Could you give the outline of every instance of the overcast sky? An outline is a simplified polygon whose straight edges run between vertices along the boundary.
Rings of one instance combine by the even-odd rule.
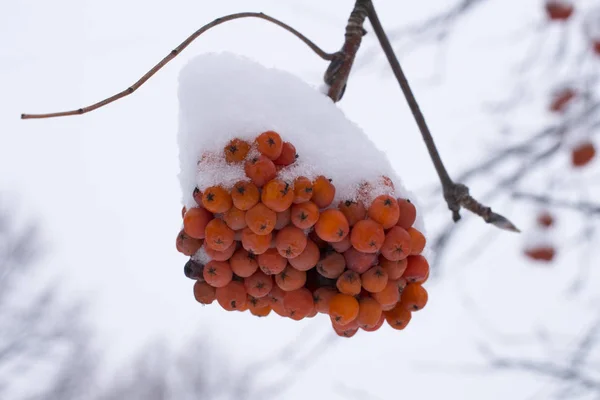
[[[65,296],[90,301],[90,317],[110,363],[118,362],[151,339],[164,335],[175,344],[201,331],[238,368],[269,356],[301,333],[316,339],[332,334],[325,317],[299,322],[272,317],[262,319],[198,305],[192,297],[192,282],[183,277],[184,257],[175,251],[175,238],[180,226],[181,195],[177,179],[177,75],[187,59],[203,52],[225,50],[251,57],[265,65],[288,70],[316,87],[327,65],[291,35],[261,20],[242,20],[223,25],[205,34],[132,96],[87,115],[53,120],[20,121],[19,114],[58,111],[84,106],[126,88],[202,24],[227,13],[259,10],[288,22],[328,51],[337,51],[343,40],[343,29],[353,2],[349,0],[320,0],[199,2],[183,0],[153,1],[18,0],[0,5],[0,186],[31,217],[40,221],[49,251],[43,269],[61,281]],[[442,282],[429,284],[430,304],[414,318],[404,333],[385,329],[375,333],[360,333],[350,340],[338,340],[291,385],[285,399],[340,398],[339,383],[364,389],[381,399],[408,398],[498,399],[526,397],[546,390],[547,381],[520,374],[487,375],[459,373],[452,366],[481,361],[474,343],[484,341],[511,343],[543,323],[564,334],[582,330],[588,310],[558,295],[574,276],[573,259],[562,255],[552,272],[525,263],[519,254],[524,238],[512,234],[490,235],[491,228],[472,218],[452,249],[449,273]],[[495,1],[465,20],[442,54],[434,49],[403,53],[403,63],[449,169],[455,173],[488,154],[479,150],[493,148],[499,126],[481,110],[481,100],[497,100],[507,88],[510,50],[524,43],[507,44],[504,35],[542,19],[538,2]],[[437,180],[396,82],[379,55],[368,60],[360,56],[340,107],[386,152],[410,190],[421,190]],[[425,17],[444,6],[445,0],[418,2],[383,0],[377,2],[383,25],[393,29]],[[526,228],[530,208],[507,205],[502,211]],[[459,256],[474,245],[487,247],[475,263],[468,264]],[[522,354],[543,355],[544,349],[516,340]],[[471,318],[465,304],[469,297],[486,322]],[[450,216],[449,212],[425,219],[433,229]],[[374,35],[366,36],[363,54],[374,54]],[[522,119],[524,129],[535,126],[536,121]],[[442,197],[420,199],[438,202],[443,210]]]

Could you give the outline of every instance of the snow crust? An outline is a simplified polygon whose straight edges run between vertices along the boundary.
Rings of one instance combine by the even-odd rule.
[[[288,72],[265,67],[249,59],[229,53],[209,53],[195,57],[181,69],[179,80],[179,122],[180,180],[184,205],[189,208],[195,205],[192,194],[195,186],[201,190],[212,185],[221,185],[229,189],[239,180],[246,179],[242,164],[227,164],[222,156],[225,145],[233,138],[240,138],[251,142],[263,131],[273,130],[295,146],[299,157],[296,162],[279,173],[279,177],[290,181],[299,175],[313,179],[321,174],[331,179],[336,188],[336,198],[333,207],[341,200],[356,199],[360,183],[367,181],[373,186],[369,193],[371,199],[381,194],[392,194],[390,187],[383,184],[381,177],[386,176],[393,180],[395,196],[408,198],[414,202],[414,196],[405,189],[400,178],[393,169],[384,152],[380,151],[361,129],[347,118],[338,106],[322,93],[323,88],[314,88]],[[415,202],[419,215],[414,227],[424,230],[419,207]]]

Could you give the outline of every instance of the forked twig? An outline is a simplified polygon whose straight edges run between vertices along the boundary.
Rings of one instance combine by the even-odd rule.
[[[278,20],[263,13],[249,12],[243,12],[228,15],[214,20],[203,26],[191,35],[159,62],[136,82],[126,89],[110,97],[89,106],[69,111],[44,114],[22,114],[21,119],[35,119],[59,117],[85,114],[109,104],[119,99],[127,96],[133,93],[157,72],[173,59],[203,33],[216,26],[229,21],[242,18],[257,18],[265,20],[275,24],[290,32],[297,37],[312,49],[318,56],[327,61],[333,60],[336,53],[328,53],[324,51],[300,32],[288,25]]]
[[[460,183],[455,183],[450,177],[444,165],[438,150],[411,88],[378,17],[372,2],[368,0],[368,17],[383,50],[403,92],[415,120],[418,126],[442,185],[444,197],[448,206],[451,211],[455,222],[461,219],[460,209],[464,208],[483,218],[485,222],[490,223],[499,228],[510,231],[519,232],[518,228],[502,215],[495,213],[488,207],[481,204],[470,195],[468,187]]]

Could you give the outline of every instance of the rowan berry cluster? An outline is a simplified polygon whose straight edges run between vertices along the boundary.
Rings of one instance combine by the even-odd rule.
[[[253,143],[238,139],[232,139],[218,156],[232,164],[243,163],[246,179],[238,181],[232,187],[214,186],[194,190],[195,207],[183,211],[183,228],[177,236],[177,250],[191,258],[185,266],[185,275],[195,280],[194,296],[202,305],[216,302],[227,311],[248,311],[257,316],[265,316],[272,312],[296,320],[313,317],[319,313],[328,314],[336,334],[350,338],[360,329],[371,331],[379,329],[385,321],[394,329],[404,329],[410,321],[412,313],[423,308],[429,297],[422,285],[429,277],[429,265],[422,253],[426,243],[424,235],[414,227],[417,209],[409,200],[384,193],[372,199],[369,194],[375,185],[385,185],[390,193],[394,193],[394,186],[389,178],[382,176],[379,182],[363,182],[355,198],[334,202],[337,187],[326,176],[308,177],[298,176],[289,182],[282,177],[282,172],[299,158],[293,143],[285,142],[277,132],[267,131],[257,136]],[[200,161],[199,165],[216,157],[212,154]]]

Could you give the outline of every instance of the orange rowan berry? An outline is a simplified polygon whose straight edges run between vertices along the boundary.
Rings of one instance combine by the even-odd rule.
[[[184,206],[183,206],[181,211],[181,215],[182,219],[184,218],[186,211],[187,213],[187,208]]]
[[[238,181],[234,186],[231,191],[232,202],[235,207],[241,210],[246,211],[250,209],[260,201],[260,194],[259,190],[255,184],[249,181]]]
[[[329,304],[329,313],[333,321],[334,321],[339,325],[346,325],[353,321],[357,318],[359,311],[359,303],[353,296],[341,293],[331,297]]]
[[[592,161],[596,154],[596,150],[594,144],[590,142],[581,144],[572,150],[571,157],[572,165],[576,167],[582,167],[586,165]]]
[[[423,288],[421,284],[415,283],[409,283],[404,289],[399,304],[407,310],[412,312],[420,310],[424,308],[427,303],[428,299],[428,294],[425,288]]]
[[[308,240],[304,249],[297,257],[289,258],[287,261],[296,269],[302,271],[307,271],[313,268],[318,263],[320,256],[320,252],[318,247],[312,240]]]
[[[329,287],[320,287],[313,292],[313,299],[317,312],[327,314],[329,313],[329,309],[330,301],[333,297],[339,293],[336,289]]]
[[[338,336],[349,338],[355,335],[358,330],[359,326],[357,318],[345,325],[340,325],[335,319],[331,318],[332,327]]]
[[[316,234],[323,240],[329,242],[338,242],[344,239],[348,235],[350,228],[347,219],[341,211],[334,209],[329,209],[322,212],[314,227]]]
[[[177,236],[176,243],[176,249],[183,254],[189,256],[193,255],[202,247],[203,243],[203,239],[197,239],[193,238],[187,234],[182,229]]]
[[[398,226],[394,226],[386,233],[384,242],[380,250],[382,255],[387,259],[393,261],[397,261],[408,257],[411,251],[411,236],[406,230]]]
[[[291,318],[297,319],[301,319],[311,314],[314,310],[314,303],[312,293],[307,289],[302,287],[298,289],[286,292],[283,302],[285,308],[288,312]]]
[[[424,281],[428,275],[430,267],[428,262],[425,257],[419,255],[414,256],[409,256],[407,259],[407,267],[402,277],[409,283],[420,282]]]
[[[531,259],[539,261],[544,261],[549,262],[553,260],[556,254],[556,249],[552,246],[539,246],[541,247],[536,247],[529,249],[525,250],[525,255]]]
[[[237,276],[245,278],[253,275],[257,271],[258,267],[256,256],[250,253],[244,249],[242,248],[236,250],[229,260],[229,263],[232,270]]]
[[[352,247],[352,244],[350,239],[350,235],[346,235],[342,240],[338,242],[330,243],[330,245],[335,251],[339,253],[343,253]]]
[[[399,294],[401,296],[408,283],[407,282],[404,278],[402,278],[394,280]],[[387,279],[390,280],[392,279]],[[422,285],[422,282],[421,283]]]
[[[385,318],[388,324],[394,329],[399,330],[403,330],[407,326],[410,321],[412,316],[410,311],[408,311],[401,306],[397,304],[394,308],[388,311],[384,311]]]
[[[354,336],[357,332],[359,328],[355,328],[345,329],[342,327],[337,327],[334,323],[333,326],[334,331],[338,336],[346,338],[350,338]]]
[[[307,238],[302,230],[294,226],[287,226],[276,233],[275,240],[275,245],[280,255],[286,258],[293,258],[298,256],[305,250],[307,243]]]
[[[548,16],[550,20],[559,21],[564,21],[569,19],[572,15],[574,11],[574,5],[569,3],[554,0],[552,1],[547,1],[545,5]]]
[[[281,212],[276,213],[276,219],[275,228],[276,230],[280,230],[286,226],[291,222],[291,209],[287,209]]]
[[[352,247],[343,253],[347,268],[361,274],[367,270],[377,262],[377,255],[374,253],[364,253],[359,251]]]
[[[248,307],[252,312],[252,309],[259,309],[265,307],[269,307],[271,302],[269,297],[268,294],[262,297],[255,297],[248,293]],[[248,286],[245,279],[244,281],[244,285],[246,286],[246,290],[248,291]]]
[[[264,185],[262,189],[261,198],[262,203],[275,212],[283,212],[291,206],[294,198],[294,193],[291,186],[287,183],[280,179],[273,179]]]
[[[398,289],[398,285],[397,281],[389,280],[388,278],[388,282],[382,291],[371,294],[372,297],[384,307],[386,306],[395,305],[400,299],[400,294]]]
[[[259,317],[265,317],[269,315],[272,310],[270,306],[263,306],[265,307],[257,308],[249,308],[252,315]]]
[[[242,231],[241,241],[244,249],[256,255],[260,255],[269,249],[271,245],[272,239],[272,234],[270,233],[263,235],[258,235],[248,228],[244,228]]]
[[[422,281],[419,283],[423,284],[428,281],[429,275],[430,275],[430,271],[428,270],[426,275]]]
[[[335,186],[331,182],[331,181],[323,176],[319,176],[314,180],[312,188],[312,196],[311,200],[321,209],[328,207],[333,201],[335,196]]]
[[[359,299],[359,312],[356,320],[359,326],[363,329],[374,328],[378,324],[381,319],[382,314],[382,310],[381,306],[377,301],[370,297],[366,296]]]
[[[266,235],[272,232],[275,227],[277,216],[275,212],[262,203],[258,203],[246,212],[245,220],[248,227],[251,231],[258,235]]]
[[[213,219],[206,225],[205,234],[205,246],[206,246],[218,251],[224,251],[230,247],[234,243],[235,235],[234,231],[230,228],[227,225],[222,219]]]
[[[366,219],[367,211],[362,201],[359,200],[357,201],[346,200],[339,203],[338,208],[346,217],[351,227],[355,225],[358,221]]]
[[[393,280],[400,279],[404,273],[407,267],[408,260],[406,258],[401,260],[393,261],[387,260],[383,255],[379,255],[379,265],[385,270],[388,275],[388,278]]]
[[[367,216],[382,225],[384,229],[388,229],[395,225],[398,222],[400,214],[400,210],[396,199],[388,195],[380,195],[375,198],[367,210]]]
[[[566,88],[561,90],[554,95],[549,107],[550,111],[555,112],[563,112],[571,101],[577,96],[577,92],[571,88]]]
[[[336,286],[340,292],[345,294],[352,295],[358,295],[361,291],[361,280],[359,274],[351,270],[347,270],[338,277],[336,282]]]
[[[222,287],[228,284],[232,280],[233,274],[229,263],[225,261],[221,262],[212,260],[207,263],[204,268],[203,273],[204,280],[210,285],[214,287]]]
[[[261,156],[254,157],[246,161],[244,167],[245,173],[248,178],[259,188],[265,185],[269,181],[275,178],[277,174],[277,171],[273,162],[268,158],[263,155],[259,155]]]
[[[259,270],[250,276],[244,279],[244,283],[247,293],[255,298],[262,298],[269,294],[273,286],[272,278],[260,270]]]
[[[227,285],[216,289],[216,299],[223,309],[230,311],[247,309],[247,294],[243,283],[236,281],[230,281]]]
[[[362,329],[365,331],[370,332],[377,331],[382,326],[385,321],[385,316],[383,313],[383,309],[380,317],[377,323],[372,327],[367,327],[361,326],[361,330]]]
[[[382,225],[372,220],[361,220],[356,223],[352,229],[350,236],[352,246],[357,250],[366,253],[376,253],[383,245],[385,238],[385,233]]]
[[[212,304],[216,297],[216,291],[214,287],[205,282],[201,281],[196,281],[193,288],[194,296],[197,301],[202,304]]]
[[[388,280],[388,276],[384,269],[379,266],[375,266],[364,272],[361,276],[361,281],[362,287],[366,290],[371,293],[381,292],[386,287]]]
[[[319,209],[316,204],[311,201],[307,201],[299,204],[295,204],[291,206],[291,222],[297,227],[301,229],[308,229],[315,225],[319,218]]]
[[[206,253],[212,260],[219,261],[226,261],[230,259],[236,250],[237,246],[237,242],[233,242],[226,250],[220,251],[215,250],[208,246],[205,246],[204,249]]]
[[[282,317],[289,317],[289,313],[287,311],[284,307],[283,302],[283,300],[277,300],[279,301],[275,302],[270,306],[273,311],[277,314]]]
[[[398,198],[397,200],[399,208],[400,213],[398,221],[396,225],[406,229],[410,228],[414,223],[416,219],[416,208],[414,204],[407,199]]]
[[[275,160],[280,157],[283,149],[283,142],[280,135],[276,132],[272,131],[267,131],[262,133],[256,138],[255,142],[257,146],[258,151],[265,156],[272,160]]]
[[[547,211],[543,211],[538,214],[537,219],[537,224],[543,228],[547,228],[551,227],[554,223],[554,219],[552,215]]]
[[[278,158],[273,161],[275,165],[287,166],[293,164],[298,157],[295,146],[289,142],[283,142],[281,154]]]
[[[227,211],[231,208],[233,204],[231,196],[229,192],[223,188],[219,186],[213,186],[204,190],[202,200],[202,205],[209,211],[213,213],[223,213]]]
[[[241,210],[233,206],[228,211],[223,214],[223,219],[228,226],[233,230],[240,230],[246,227],[247,225],[245,218],[246,211]]]
[[[271,307],[272,307],[277,303],[281,303],[279,304],[283,305],[283,299],[285,295],[286,292],[277,285],[273,285],[273,286],[270,292],[266,297],[266,299]]]
[[[275,281],[277,285],[280,288],[285,291],[290,291],[298,289],[304,286],[306,282],[306,272],[297,270],[289,265],[283,270],[283,271],[275,276]]]
[[[263,272],[268,275],[275,275],[283,271],[287,265],[287,259],[280,255],[276,248],[268,248],[265,252],[257,256],[258,265]]]
[[[185,233],[193,238],[198,239],[205,239],[205,229],[208,223],[214,218],[212,214],[207,210],[200,207],[189,209],[184,216],[183,224]]]
[[[418,230],[412,227],[407,230],[411,238],[411,250],[410,255],[417,255],[421,253],[424,249],[426,244],[426,239],[424,235]]]
[[[330,252],[326,254],[317,262],[316,267],[318,273],[327,278],[333,279],[337,279],[344,271],[346,267],[346,262],[343,256],[336,252]]]
[[[250,149],[250,144],[243,140],[236,138],[228,142],[224,149],[225,158],[228,163],[242,162],[244,160]]]
[[[293,204],[299,204],[311,200],[313,193],[313,185],[311,181],[306,177],[302,176],[296,178],[294,182],[294,197]]]

